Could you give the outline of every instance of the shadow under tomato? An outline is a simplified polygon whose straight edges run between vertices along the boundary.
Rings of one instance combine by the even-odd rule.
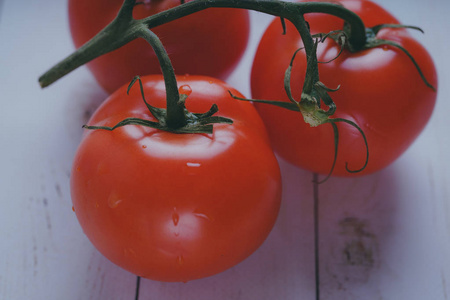
[[[283,200],[277,223],[266,241],[254,254],[238,265],[220,274],[207,278],[186,283],[163,283],[144,280],[141,286],[141,300],[151,295],[156,298],[173,299],[224,299],[286,299],[315,299],[314,230],[314,191],[313,176],[310,172],[299,169],[280,160],[283,179]],[[389,251],[391,241],[395,233],[395,221],[397,213],[397,188],[396,179],[400,171],[392,167],[375,174],[359,178],[333,178],[319,186],[320,216],[320,286],[321,294],[336,299],[343,299],[352,293],[353,289],[361,289],[374,295],[384,267],[383,255]]]
[[[141,286],[141,299],[148,299],[152,298],[169,300],[174,299],[218,300],[233,299],[299,299],[298,295],[302,295],[302,299],[313,299],[315,289],[311,289],[314,285],[313,243],[312,226],[311,207],[310,203],[312,198],[312,177],[310,173],[281,162],[284,185],[283,189],[284,195],[279,217],[271,233],[261,247],[243,262],[224,272],[211,277],[184,283],[162,283],[143,279]]]

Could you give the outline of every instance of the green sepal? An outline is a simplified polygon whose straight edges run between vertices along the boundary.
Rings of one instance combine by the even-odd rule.
[[[226,124],[233,124],[233,120],[225,117],[217,116],[213,115],[219,111],[218,107],[215,103],[211,106],[210,110],[205,113],[190,113],[185,107],[185,102],[189,95],[181,94],[178,104],[182,106],[187,121],[185,126],[177,128],[173,128],[166,125],[166,117],[167,111],[163,108],[158,108],[149,104],[145,98],[142,81],[139,76],[135,76],[127,88],[127,95],[132,87],[138,80],[140,86],[141,96],[150,113],[157,119],[157,122],[153,121],[136,118],[127,118],[121,121],[112,127],[104,126],[92,126],[84,125],[83,128],[92,130],[96,130],[98,129],[111,131],[119,127],[130,125],[136,125],[148,127],[173,133],[205,133],[209,134],[213,133],[213,124],[223,123]]]
[[[95,126],[83,125],[82,128],[92,130],[103,130],[112,131],[117,128],[127,125],[138,125],[159,129],[160,126],[161,128],[160,123],[147,120],[145,120],[137,118],[128,118],[121,121],[112,127],[104,126]]]
[[[277,101],[270,100],[256,99],[250,99],[238,97],[232,94],[230,90],[229,93],[231,96],[233,98],[237,100],[247,101],[252,102],[263,103],[272,105],[276,106],[293,111],[300,112],[300,110],[297,104],[291,102]]]
[[[343,30],[336,30],[325,34],[323,33],[316,34],[311,37],[316,38],[322,43],[328,38],[330,38],[333,40],[340,46],[340,50],[338,54],[333,58],[327,61],[318,61],[318,63],[320,63],[324,64],[329,63],[337,59],[342,53],[345,48],[349,46],[347,33]]]
[[[289,99],[293,104],[298,105],[299,102],[293,98],[291,90],[291,76],[293,64],[295,58],[298,52],[305,48],[298,48],[294,53],[292,57],[289,65],[285,72],[284,81],[284,88],[287,95]]]
[[[336,110],[336,106],[334,102],[330,96],[329,96],[328,92],[335,92],[339,90],[340,86],[339,86],[335,89],[333,89],[329,88],[322,83],[322,82],[319,81],[315,83],[314,88],[326,106],[328,106],[328,111],[327,109],[326,113],[328,116],[332,116],[335,112]]]
[[[148,127],[169,132],[174,133],[184,134],[189,133],[200,133],[213,134],[213,123],[222,123],[231,124],[234,122],[228,118],[220,117],[211,117],[207,119],[203,119],[196,123],[191,123],[183,127],[175,129],[169,128],[160,124],[160,123],[142,119],[136,118],[128,118],[121,121],[112,127],[104,126],[93,126],[83,125],[83,128],[91,130],[102,130],[113,131],[114,129],[128,125],[136,125]]]
[[[405,53],[414,65],[422,79],[425,84],[434,91],[437,89],[430,83],[429,83],[415,59],[409,52],[409,51],[399,44],[393,41],[381,39],[377,39],[376,35],[381,29],[386,28],[404,28],[417,30],[423,33],[423,31],[420,27],[406,25],[396,24],[382,24],[366,29],[367,41],[364,49],[369,49],[385,45],[394,47],[400,50]]]
[[[339,118],[330,118],[327,122],[336,125],[334,124],[341,122],[341,123],[345,123],[357,129],[361,135],[363,139],[366,149],[366,159],[364,164],[361,168],[354,170],[350,169],[348,166],[348,162],[346,162],[345,167],[347,172],[352,173],[357,173],[362,171],[367,167],[369,160],[369,148],[367,139],[365,134],[363,130],[354,122],[347,119]],[[335,136],[335,145],[336,149],[335,151],[337,154],[337,145],[338,141],[336,138],[336,133]],[[334,130],[337,130],[337,127],[333,126]]]
[[[424,32],[420,27],[408,25],[396,24],[381,24],[368,28],[376,35],[381,29],[388,28],[396,28],[411,29],[419,31],[422,33],[424,33]]]
[[[131,88],[132,88],[136,81],[139,81],[141,96],[145,104],[153,116],[160,122],[164,122],[166,114],[166,110],[164,109],[155,107],[151,105],[146,101],[144,93],[142,81],[139,76],[135,76],[132,80],[128,86],[127,91],[127,95],[129,95],[129,92]]]
[[[282,17],[280,17],[280,21],[282,26],[282,31],[283,29],[282,35],[286,35],[287,32],[285,19]]]

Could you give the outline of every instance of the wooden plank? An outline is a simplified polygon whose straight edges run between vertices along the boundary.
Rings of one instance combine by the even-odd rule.
[[[0,0],[0,25],[1,23],[3,12],[3,10],[4,0]]]
[[[0,197],[2,202],[0,234],[1,239],[0,252],[4,255],[0,262],[0,299],[129,299],[134,292],[135,277],[106,261],[91,245],[82,232],[72,211],[68,183],[72,157],[80,139],[81,127],[87,116],[105,95],[100,90],[87,70],[80,70],[66,80],[62,80],[47,90],[41,90],[37,81],[38,76],[58,60],[73,50],[67,26],[67,12],[66,1],[28,1],[24,2],[6,1],[3,8],[2,24],[8,24],[8,31],[2,25],[0,51],[2,106],[0,113],[2,163]]]
[[[436,210],[439,204],[429,196],[433,193],[429,180],[422,180],[428,175],[422,172],[421,164],[407,162],[411,155],[406,155],[400,161],[383,171],[367,177],[349,180],[345,179],[333,179],[321,188],[321,249],[320,253],[321,263],[321,288],[323,299],[445,299],[447,286],[445,278],[449,265],[449,261],[445,254],[450,250],[448,243],[441,240],[445,230]]]

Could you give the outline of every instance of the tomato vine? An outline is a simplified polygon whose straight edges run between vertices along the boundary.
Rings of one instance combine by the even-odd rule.
[[[390,45],[398,48],[404,52],[415,65],[426,85],[435,91],[435,87],[428,82],[413,57],[408,51],[393,41],[377,39],[376,35],[378,31],[384,28],[398,26],[417,29],[416,27],[408,26],[385,24],[378,25],[372,28],[366,28],[360,17],[355,13],[341,5],[334,3],[312,2],[291,2],[275,0],[196,0],[188,2],[181,1],[181,5],[142,19],[134,19],[132,13],[135,6],[142,3],[135,0],[125,0],[116,18],[92,39],[83,46],[42,75],[39,79],[40,87],[46,87],[75,69],[99,56],[117,49],[135,39],[142,38],[149,42],[157,54],[165,78],[167,98],[167,109],[163,112],[155,113],[156,109],[148,107],[154,116],[158,116],[158,124],[146,124],[174,132],[182,133],[205,132],[212,132],[212,123],[219,122],[231,123],[230,119],[210,118],[218,109],[214,105],[208,113],[189,118],[191,116],[184,106],[185,97],[180,98],[174,72],[167,54],[158,38],[150,29],[209,8],[238,8],[256,11],[279,17],[282,21],[283,31],[286,30],[284,20],[289,20],[294,26],[300,35],[306,53],[307,67],[301,99],[295,100],[292,96],[290,89],[290,70],[292,66],[292,60],[285,76],[285,90],[291,102],[287,103],[254,99],[249,100],[277,105],[292,110],[301,112],[306,122],[313,126],[329,123],[333,126],[335,142],[335,158],[330,174],[336,161],[338,139],[339,139],[338,129],[335,124],[339,122],[344,122],[354,127],[362,134],[367,150],[366,161],[363,167],[355,171],[345,168],[350,172],[357,172],[363,170],[367,164],[369,156],[369,151],[365,135],[355,122],[340,118],[331,118],[337,108],[329,94],[337,90],[326,87],[320,80],[318,65],[323,62],[318,61],[316,52],[317,44],[327,38],[335,38],[341,46],[341,49],[345,48],[352,52],[356,52],[381,45]],[[341,18],[346,22],[342,31],[312,35],[308,24],[303,16],[310,13],[323,13]],[[321,109],[321,101],[327,106],[328,110]],[[198,122],[198,118],[209,118],[209,120]],[[132,123],[135,121],[130,120],[120,125]]]
[[[218,7],[225,8],[238,8],[257,11],[287,19],[295,25],[305,44],[305,48],[309,56],[314,57],[313,48],[313,41],[303,15],[307,13],[318,12],[328,13],[345,19],[349,26],[349,46],[356,51],[364,47],[366,39],[365,27],[360,18],[352,12],[337,4],[316,2],[306,3],[295,3],[276,0],[195,0],[146,18],[137,20],[132,17],[132,12],[137,3],[136,0],[125,0],[116,18],[91,40],[78,50],[43,74],[39,79],[40,87],[46,87],[75,69],[99,56],[117,49],[135,39],[142,37],[143,29],[150,29],[208,8]]]

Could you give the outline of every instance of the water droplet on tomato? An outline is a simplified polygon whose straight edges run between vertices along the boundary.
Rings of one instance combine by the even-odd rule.
[[[122,201],[122,199],[114,192],[112,192],[109,197],[108,200],[108,206],[111,208],[117,208],[118,206]]]
[[[210,84],[213,84],[213,81],[209,81]]]
[[[179,221],[179,217],[178,213],[174,212],[172,215],[172,220],[174,225],[177,226]]]
[[[111,199],[108,203],[108,204],[110,208],[114,208],[118,207],[118,205],[123,201],[120,199]]]
[[[75,209],[73,205],[72,207],[72,211],[75,212]]]
[[[201,163],[188,162],[185,164],[189,167],[195,167],[193,168],[197,167],[200,167],[201,165]]]
[[[193,215],[204,220],[209,221],[211,222],[212,220],[209,216],[203,213],[194,212],[193,214],[195,214]]]
[[[185,173],[188,175],[194,175],[198,174],[201,170],[201,163],[191,162],[187,162],[186,164]]]
[[[183,265],[184,263],[184,259],[182,255],[179,255],[177,258],[177,262],[179,265]]]
[[[148,147],[146,145],[142,145],[143,150],[144,149]]]
[[[179,92],[180,94],[184,94],[188,96],[192,93],[192,90],[190,86],[188,85],[183,85],[179,87]]]

